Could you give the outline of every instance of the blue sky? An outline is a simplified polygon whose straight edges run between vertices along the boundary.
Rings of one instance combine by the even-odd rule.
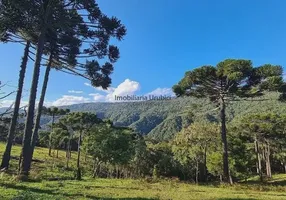
[[[86,81],[80,78],[53,71],[50,77],[46,100],[48,105],[59,105],[95,101],[109,101],[113,94],[131,94],[142,95],[152,92],[157,95],[162,94],[170,94],[170,88],[181,79],[186,71],[200,66],[209,64],[214,65],[225,58],[240,58],[251,59],[255,66],[268,63],[286,66],[286,0],[215,0],[182,0],[178,1],[172,0],[99,0],[98,3],[103,12],[110,16],[117,16],[127,27],[127,35],[123,41],[118,44],[121,54],[120,60],[115,65],[115,70],[112,76],[112,87],[106,92],[87,86]],[[0,80],[16,87],[20,61],[23,51],[23,46],[12,44],[0,44]],[[23,102],[27,101],[32,71],[32,63],[30,62],[25,83],[25,92],[23,96]],[[10,101],[2,102],[2,106],[9,103],[15,97],[10,97]],[[5,87],[6,92],[13,90],[13,87]]]

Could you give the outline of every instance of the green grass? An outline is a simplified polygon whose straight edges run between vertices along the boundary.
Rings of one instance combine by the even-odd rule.
[[[52,156],[48,156],[48,149],[44,148],[36,147],[33,158],[32,168],[30,172],[30,177],[34,180],[49,180],[54,178],[67,179],[74,179],[74,170],[76,166],[76,160],[77,156],[76,152],[72,152],[72,156],[69,165],[70,169],[68,171],[66,168],[66,155],[64,151],[59,151],[58,159],[56,156],[56,151],[52,151]],[[17,171],[18,165],[18,158],[20,154],[21,150],[21,146],[17,145],[13,146],[11,154],[12,158],[10,162],[9,173],[14,176]],[[83,172],[84,175],[88,176],[90,172],[91,166],[92,168],[91,162],[89,157],[86,162],[83,154],[81,158],[81,163],[84,167]],[[5,144],[0,142],[0,155],[2,156],[3,152],[5,148]]]
[[[85,177],[82,181],[69,180],[53,181],[49,181],[50,177],[73,178],[73,170],[67,171],[64,170],[65,158],[65,153],[60,151],[58,159],[48,156],[48,150],[44,148],[37,148],[34,157],[37,161],[33,163],[31,177],[33,181],[27,182],[17,182],[15,176],[12,172],[16,169],[18,160],[12,158],[12,164],[10,174],[6,174],[2,173],[0,177],[0,199],[47,199],[51,200],[72,199],[126,199],[126,200],[133,199],[141,200],[162,199],[168,200],[172,199],[183,200],[191,199],[218,200],[250,200],[265,199],[269,200],[273,199],[282,200],[286,199],[286,188],[283,184],[286,179],[286,175],[275,175],[273,179],[262,185],[258,184],[254,177],[248,184],[235,184],[234,186],[218,185],[197,185],[167,180],[162,180],[155,182],[146,180],[114,179],[95,179],[89,178],[87,172],[84,173]],[[18,156],[20,152],[20,146],[13,147],[12,156]],[[75,167],[75,162],[76,154],[73,154],[72,161],[72,166]],[[4,149],[4,144],[0,144],[0,154]]]

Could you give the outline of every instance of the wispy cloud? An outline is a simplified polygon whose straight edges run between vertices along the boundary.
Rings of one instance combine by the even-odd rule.
[[[91,87],[91,84],[86,82],[85,81],[84,85],[87,86]]]
[[[82,96],[77,96],[67,95],[63,95],[63,96],[52,103],[52,106],[60,106],[76,104],[85,103],[91,102],[90,98],[86,98]]]
[[[69,90],[68,93],[81,94],[83,93],[83,91]]]
[[[171,88],[158,88],[154,90],[149,93],[145,94],[147,95],[160,96],[167,96],[174,97],[175,95]]]
[[[2,100],[4,101],[0,101],[0,108],[14,107],[14,102],[16,101],[12,100]],[[28,101],[26,100],[22,100],[20,104],[20,107],[28,106]],[[47,107],[52,106],[53,102],[49,101],[45,101],[44,103],[44,107],[45,106]],[[38,105],[39,101],[36,101],[36,108]]]

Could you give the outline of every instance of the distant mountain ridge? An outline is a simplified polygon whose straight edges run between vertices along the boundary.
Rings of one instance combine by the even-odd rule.
[[[83,112],[93,112],[103,119],[111,119],[114,123],[115,126],[127,126],[132,128],[141,134],[159,140],[167,140],[171,138],[185,127],[191,124],[192,121],[210,121],[219,122],[218,111],[213,103],[206,99],[199,99],[191,97],[186,97],[184,98],[177,98],[169,100],[165,100],[161,101],[157,100],[151,101],[106,103],[87,103],[60,107],[63,108],[67,108],[74,112],[82,111]],[[286,103],[278,102],[278,93],[267,93],[265,96],[257,98],[232,102],[227,108],[227,120],[231,123],[235,122],[248,113],[267,112],[286,113]],[[47,116],[42,116],[41,121],[41,126],[44,130],[47,124],[51,123],[51,117]]]
[[[67,106],[63,106],[63,108],[67,108],[73,111],[95,112],[101,118],[107,118],[112,120],[116,126],[127,126],[132,128],[141,134],[160,140],[166,140],[171,138],[178,132],[191,124],[192,120],[197,121],[219,121],[218,112],[214,104],[207,99],[199,99],[191,97],[186,97],[184,98],[177,98],[169,100],[158,101],[127,102],[107,103],[89,103]],[[248,113],[265,112],[286,113],[286,103],[278,102],[278,93],[267,93],[265,96],[257,98],[232,102],[227,108],[227,118],[229,122],[234,122],[243,116]]]

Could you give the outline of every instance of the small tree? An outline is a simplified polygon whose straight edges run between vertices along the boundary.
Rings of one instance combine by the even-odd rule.
[[[114,165],[124,165],[128,163],[131,159],[135,153],[134,147],[135,145],[135,138],[132,130],[128,128],[117,128],[112,126],[108,123],[103,123],[98,126],[94,126],[90,129],[88,140],[84,141],[88,152],[93,158],[94,162],[94,168],[93,177],[97,176],[98,168],[102,163],[108,164],[107,163]]]
[[[90,129],[93,126],[102,122],[102,120],[97,117],[96,114],[91,113],[79,112],[75,112],[73,113],[69,113],[71,114],[65,116],[61,121],[64,121],[70,125],[70,130],[71,128],[73,132],[74,131],[78,132],[78,137],[77,164],[76,178],[77,180],[81,180],[81,169],[80,164],[81,150],[82,142],[84,135],[84,133],[87,133]]]
[[[178,84],[173,87],[173,89],[177,96],[194,96],[200,98],[208,97],[211,101],[216,103],[220,107],[221,130],[221,136],[223,147],[223,181],[231,183],[231,179],[229,170],[228,149],[226,123],[226,107],[229,101],[233,100],[237,97],[245,98],[257,95],[263,95],[263,90],[279,90],[283,85],[282,71],[283,71],[281,66],[265,65],[254,69],[250,60],[234,59],[227,59],[217,64],[217,66],[204,66],[185,73],[185,76]]]
[[[207,153],[216,151],[218,143],[218,138],[219,128],[216,124],[206,123],[201,123],[195,122],[187,128],[182,130],[179,134],[177,134],[173,142],[174,144],[172,149],[175,157],[179,162],[183,165],[194,163],[195,167],[195,180],[198,184],[199,181],[203,182],[207,180]]]
[[[49,137],[49,156],[51,156],[52,144],[52,134],[54,126],[55,120],[56,117],[58,116],[62,116],[67,114],[71,111],[68,109],[61,109],[56,107],[46,108],[44,106],[43,113],[44,114],[52,117],[51,129]]]

